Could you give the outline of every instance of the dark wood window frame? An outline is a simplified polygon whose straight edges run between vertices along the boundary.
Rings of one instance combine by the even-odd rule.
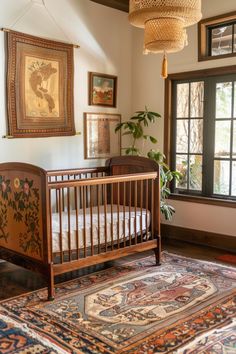
[[[172,74],[171,73],[165,81],[165,111],[164,115],[165,119],[164,128],[164,152],[166,156],[167,162],[171,167],[172,163],[171,153],[173,150],[173,145],[174,141],[172,125],[173,123],[173,90],[175,81],[180,80],[200,79],[203,77],[210,77],[228,75],[232,74],[236,74],[236,65],[232,66],[224,67],[187,72]],[[170,198],[172,199],[185,201],[190,202],[214,205],[226,207],[236,208],[236,201],[232,200],[228,200],[216,198],[212,198],[201,196],[197,196],[177,194],[173,193]]]
[[[209,27],[219,26],[222,25],[226,24],[235,23],[236,21],[236,11],[229,13],[209,18],[201,20],[198,24],[198,61],[202,61],[219,59],[231,57],[235,57],[236,56],[236,52],[228,53],[230,54],[214,55],[216,56],[209,55],[209,42],[208,31]]]

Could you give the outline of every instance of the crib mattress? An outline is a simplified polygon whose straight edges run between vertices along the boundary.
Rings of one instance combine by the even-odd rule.
[[[111,243],[113,233],[113,242],[116,243],[118,239],[118,228],[119,230],[119,238],[121,241],[125,238],[129,238],[129,233],[133,238],[135,234],[135,225],[136,227],[136,234],[141,234],[141,225],[143,233],[149,228],[151,219],[150,212],[145,209],[136,208],[136,223],[135,220],[135,208],[126,206],[124,207],[120,205],[118,214],[118,205],[107,205],[106,217],[105,218],[104,206],[100,206],[99,223],[98,220],[98,207],[92,207],[92,224],[91,219],[90,208],[85,209],[85,228],[84,225],[84,220],[83,209],[78,210],[78,241],[77,241],[76,222],[76,211],[72,210],[70,213],[70,232],[71,244],[69,248],[69,241],[68,212],[62,212],[62,223],[61,227],[62,239],[62,247],[63,251],[73,250],[77,249],[77,242],[78,242],[79,248],[85,248],[84,237],[84,233],[86,238],[86,247],[91,247],[91,231],[93,236],[93,245],[97,247],[99,238],[98,226],[99,226],[100,236],[100,245],[105,244],[105,234],[107,234],[107,243]],[[59,213],[52,213],[52,228],[53,252],[60,252],[60,224]],[[118,226],[118,219],[119,221],[119,229]],[[106,229],[105,226],[105,220],[106,222]]]

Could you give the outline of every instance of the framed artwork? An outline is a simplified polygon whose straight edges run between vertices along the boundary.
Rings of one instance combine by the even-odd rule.
[[[115,76],[97,73],[89,72],[89,105],[105,106],[112,107],[116,107],[117,95],[117,77]]]
[[[85,150],[85,159],[91,159],[108,158],[114,156],[119,156],[121,153],[121,137],[120,132],[115,133],[115,128],[117,124],[121,122],[121,115],[117,114],[99,113],[84,113],[84,128]]]
[[[48,40],[13,31],[6,31],[8,52],[7,61],[8,117],[9,135],[15,138],[62,136],[75,134],[74,119],[73,96],[73,45]]]

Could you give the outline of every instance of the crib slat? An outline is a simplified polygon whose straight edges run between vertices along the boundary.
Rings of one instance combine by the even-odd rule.
[[[111,184],[111,190],[110,188],[111,194],[111,248],[113,251],[114,247],[113,232],[113,184]]]
[[[134,199],[135,215],[134,224],[135,230],[135,234],[134,232],[135,238],[135,244],[137,244],[137,181],[135,181],[134,184]]]
[[[131,191],[132,187],[132,183],[130,180],[129,185],[129,245],[131,246],[132,239],[131,238],[131,201],[132,195]]]
[[[71,261],[71,225],[70,208],[70,188],[67,188],[67,207],[68,223],[68,239],[69,257],[69,261]]]
[[[93,213],[92,206],[93,208],[92,192],[92,187],[91,185],[89,189],[90,195],[90,234],[91,250],[91,254],[93,257],[94,253],[93,236]]]
[[[140,202],[141,216],[140,220],[141,236],[141,242],[143,242],[143,223],[142,216],[143,200],[143,181],[140,181]]]
[[[78,219],[79,215],[78,206],[78,187],[74,187],[74,194],[75,202],[74,200],[75,205],[76,221],[76,247],[77,259],[79,259],[79,230]]]
[[[60,229],[59,234],[60,240],[59,238],[60,254],[60,258],[62,264],[64,262],[63,251],[63,243],[62,226],[62,203],[61,196],[62,192],[61,194],[61,189],[58,190],[59,194],[59,231]]]
[[[53,243],[52,226],[52,191],[53,190],[49,191],[49,213],[50,217],[49,221],[50,229],[50,239],[51,255],[51,259],[53,263]]]
[[[65,203],[64,198],[65,200],[64,192],[64,188],[62,188],[62,209],[64,213],[65,209]],[[64,181],[64,174],[62,177],[62,181]]]
[[[120,183],[118,183],[117,186],[117,244],[119,250],[120,247]]]
[[[151,180],[151,196],[152,200],[151,205],[151,237],[153,241],[154,238],[154,180]]]
[[[98,221],[98,254],[100,254],[100,187],[98,184],[97,189],[97,205]]]
[[[86,241],[86,200],[85,189],[86,188],[82,187],[82,191],[83,203],[82,202],[83,206],[83,235],[84,251],[84,258],[86,258],[87,253],[86,246],[87,248]]]
[[[57,214],[59,209],[58,204],[58,194],[59,190],[57,189],[55,189],[56,203],[56,212]],[[57,180],[57,175],[55,178],[56,183],[58,179]]]
[[[89,206],[89,189],[86,185],[85,189],[86,195],[86,208],[90,207]],[[86,174],[86,180],[88,178],[88,174]]]
[[[104,189],[104,219],[105,225],[104,224],[105,231],[104,229],[105,233],[105,252],[107,252],[107,185],[103,185]]]
[[[145,202],[146,206],[146,239],[148,239],[148,192],[149,188],[148,184],[149,182],[150,181],[146,180],[146,204]]]
[[[123,237],[124,247],[126,247],[126,236],[125,221],[125,215],[126,199],[126,182],[124,182],[123,185]]]

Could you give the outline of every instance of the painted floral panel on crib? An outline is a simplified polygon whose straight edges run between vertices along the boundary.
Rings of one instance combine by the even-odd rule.
[[[14,171],[7,171],[4,175],[4,171],[0,171],[0,246],[25,255],[41,260],[43,256],[43,245],[42,236],[43,232],[42,219],[42,210],[40,194],[41,185],[40,176],[33,175],[33,176],[28,173],[18,173]]]

